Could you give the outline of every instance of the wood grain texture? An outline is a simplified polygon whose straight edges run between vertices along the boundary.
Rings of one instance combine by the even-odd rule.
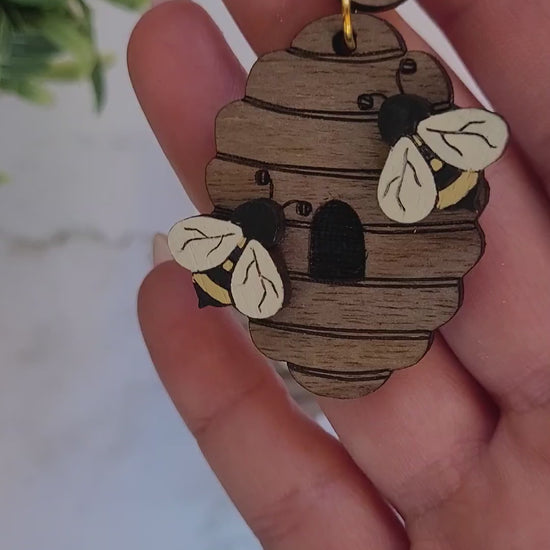
[[[297,275],[291,275],[291,302],[271,319],[274,323],[293,324],[315,328],[341,330],[355,330],[428,331],[434,331],[452,318],[462,302],[462,284],[456,281],[423,284],[409,283],[376,283],[364,281],[353,285],[338,285],[322,283]]]
[[[397,84],[401,93],[406,94],[416,95],[427,100],[437,108],[445,108],[449,103],[452,104],[454,100],[454,92],[452,83],[442,64],[435,58],[426,52],[416,51],[409,51],[400,61],[397,76]]]
[[[365,248],[367,252],[366,265],[366,280],[383,278],[404,280],[413,279],[426,279],[459,278],[472,269],[481,257],[483,244],[482,236],[476,225],[425,226],[406,230],[398,228],[367,228],[364,234]],[[303,226],[288,225],[282,246],[282,252],[289,272],[308,273],[309,267],[309,242],[310,226],[304,224]],[[411,251],[407,256],[403,253],[408,247]]]
[[[332,62],[298,57],[290,51],[279,51],[265,56],[252,68],[247,87],[247,97],[251,101],[276,109],[289,111],[311,116],[354,117],[366,120],[377,120],[378,111],[385,98],[401,93],[420,95],[436,106],[447,106],[453,102],[453,91],[448,75],[437,60],[425,52],[409,52],[403,57],[366,63],[349,63],[346,69],[349,85],[341,86],[342,67]],[[322,73],[323,85],[319,86],[318,75]],[[288,82],[292,82],[292,93],[288,93]]]
[[[338,55],[333,48],[333,37],[343,29],[340,15],[315,21],[300,33],[289,50],[266,55],[253,67],[244,100],[227,106],[216,119],[217,155],[207,169],[207,184],[218,217],[229,219],[232,211],[244,202],[259,198],[271,199],[283,207],[286,220],[285,236],[279,248],[290,275],[289,302],[274,318],[251,322],[251,334],[258,348],[271,358],[288,362],[292,377],[315,394],[340,398],[358,398],[380,387],[394,371],[416,364],[431,346],[433,331],[451,319],[462,303],[462,276],[475,265],[484,249],[484,239],[476,220],[488,201],[488,186],[483,178],[467,200],[448,210],[435,210],[419,224],[405,225],[389,220],[378,204],[376,189],[391,146],[382,141],[377,118],[384,99],[399,93],[425,97],[435,113],[448,111],[453,102],[452,84],[439,62],[423,52],[408,52],[400,35],[384,21],[363,13],[352,16],[359,48],[351,55]],[[394,3],[384,0],[365,0],[372,8]],[[329,265],[325,271],[311,258],[314,253]],[[325,214],[335,205],[333,219]],[[342,280],[327,280],[327,272]]]
[[[387,371],[376,375],[363,375],[353,374],[348,376],[344,375],[339,375],[332,373],[320,372],[313,369],[305,372],[302,367],[288,363],[289,372],[296,382],[318,396],[325,397],[330,397],[336,399],[354,399],[363,397],[381,388],[389,379],[391,375],[391,371]]]
[[[353,333],[334,330],[322,330],[291,325],[283,325],[269,321],[265,324],[250,323],[250,329],[253,340],[258,347],[272,357],[299,365],[313,365],[316,369],[328,370],[349,375],[381,370],[394,370],[397,363],[405,368],[414,365],[425,355],[431,344],[430,332],[381,333],[364,331]]]
[[[389,154],[389,146],[380,140],[376,121],[330,119],[297,116],[258,107],[245,101],[233,103],[223,109],[217,121],[217,140],[218,152],[225,155],[273,164],[278,164],[296,166],[311,170],[365,170],[382,165]],[[259,137],[254,140],[250,139],[251,134]]]
[[[333,37],[342,31],[342,19],[340,15],[335,15],[313,22],[308,26],[296,37],[291,46],[290,51],[299,56],[332,61],[339,64],[379,61],[384,59],[400,57],[406,52],[406,44],[396,29],[386,21],[368,16],[358,15],[353,17],[353,26],[356,36],[357,48],[350,56],[340,56],[333,50]]]
[[[313,173],[309,171],[304,172],[298,167],[291,167],[276,169],[270,164],[258,162],[248,164],[217,158],[209,164],[207,171],[207,180],[212,201],[221,210],[233,210],[243,203],[258,198],[271,198],[281,205],[287,205],[285,212],[286,219],[292,221],[311,221],[312,215],[305,218],[297,213],[294,201],[308,201],[312,206],[312,212],[317,211],[320,206],[331,200],[337,199],[346,201],[353,205],[355,210],[361,219],[366,221],[368,226],[377,225],[392,226],[391,222],[378,206],[377,191],[380,174],[379,170],[348,173]],[[422,225],[466,223],[473,224],[488,202],[488,187],[485,181],[478,186],[481,193],[479,205],[476,210],[461,208],[450,210],[435,210],[423,221]],[[272,185],[257,185],[256,176],[260,170],[268,170]]]

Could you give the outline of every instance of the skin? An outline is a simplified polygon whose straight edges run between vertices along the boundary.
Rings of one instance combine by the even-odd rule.
[[[505,0],[425,0],[421,3],[447,34],[498,111],[509,120],[514,139],[504,158],[487,173],[492,184],[492,200],[481,222],[489,242],[485,258],[466,279],[465,305],[455,319],[443,328],[431,352],[419,366],[396,374],[378,393],[350,402],[321,399],[320,404],[340,439],[332,438],[293,405],[280,381],[229,312],[212,309],[198,310],[190,275],[170,261],[157,266],[145,280],[139,294],[139,315],[145,340],[166,389],[230,497],[266,549],[309,549],[527,550],[547,548],[550,540],[550,290],[550,165],[547,160],[549,136],[550,72],[545,54],[550,17],[548,2]],[[223,105],[243,96],[246,75],[206,12],[187,0],[160,4],[144,16],[132,36],[128,53],[131,78],[145,113],[169,159],[198,208],[207,213],[212,208],[205,189],[204,168],[215,153],[214,118]],[[286,47],[306,23],[340,9],[336,0],[225,0],[226,5],[258,54]],[[396,15],[385,14],[403,33],[411,49],[428,49]],[[455,82],[459,106],[476,105],[460,83]],[[398,511],[404,521],[398,520],[389,505]]]

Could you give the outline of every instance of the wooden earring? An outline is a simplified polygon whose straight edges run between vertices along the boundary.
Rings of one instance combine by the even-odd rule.
[[[496,114],[477,109],[459,109],[454,103],[452,83],[442,65],[426,52],[409,51],[396,28],[370,13],[397,6],[400,0],[343,0],[343,16],[326,17],[309,25],[296,37],[289,49],[264,55],[251,70],[244,98],[222,109],[216,123],[217,155],[208,166],[206,181],[215,209],[211,215],[191,218],[175,225],[168,238],[175,260],[192,272],[200,306],[233,306],[249,317],[253,342],[268,358],[286,362],[293,377],[305,388],[318,395],[340,398],[359,398],[381,387],[396,370],[416,365],[429,350],[435,331],[453,317],[462,304],[463,277],[480,260],[486,244],[477,220],[488,202],[489,190],[483,171],[502,156],[508,140],[508,125]]]

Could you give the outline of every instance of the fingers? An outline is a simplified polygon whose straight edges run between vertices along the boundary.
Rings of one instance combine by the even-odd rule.
[[[461,327],[459,319],[449,327],[447,336],[452,343],[455,351],[467,363],[470,370],[506,405],[511,394],[512,382],[516,384],[514,390],[524,392],[521,403],[531,403],[535,391],[541,399],[545,393],[539,390],[545,380],[543,366],[547,358],[541,344],[539,329],[541,310],[548,308],[543,295],[534,296],[526,290],[516,301],[514,294],[517,290],[517,278],[526,272],[533,278],[537,272],[543,278],[548,276],[545,260],[544,245],[538,235],[547,231],[546,223],[541,214],[541,197],[533,193],[530,178],[514,155],[509,155],[511,165],[503,165],[512,173],[502,177],[499,186],[505,185],[506,199],[499,198],[500,193],[494,186],[493,217],[484,221],[489,239],[489,249],[495,243],[501,243],[497,255],[485,259],[481,266],[487,264],[487,272],[473,283],[476,271],[467,283],[467,300],[471,300],[462,314],[464,320]],[[165,106],[161,110],[165,116],[149,116],[155,131],[165,137],[160,140],[170,155],[187,154],[186,161],[172,160],[182,174],[188,174],[190,163],[204,164],[210,155],[202,156],[196,148],[193,159],[178,142],[179,137],[180,119],[186,121],[199,119],[196,112],[192,117],[180,107],[175,116],[170,116],[173,112]],[[460,383],[461,391],[456,392],[455,382],[447,384],[440,380],[441,386],[448,389],[442,392],[442,403],[450,405],[458,392],[456,410],[467,407],[468,428],[460,426],[465,441],[470,433],[485,435],[486,424],[477,421],[478,398],[467,378]],[[134,58],[135,75],[142,55],[146,58],[151,55],[151,50],[156,52],[157,64],[165,51],[163,41],[155,38],[165,35],[171,27],[158,23],[157,31],[148,38],[149,49],[135,48],[142,53]],[[149,101],[142,101],[146,110],[154,111],[165,96],[165,91],[160,87],[153,93],[147,92],[148,85],[141,90],[136,84],[140,96],[149,93]],[[510,350],[515,360],[519,355],[520,345],[511,338],[510,334],[518,334],[527,344],[525,348],[526,361],[519,363],[523,367],[527,363],[532,371],[517,367],[518,363],[509,360]],[[148,65],[153,70],[157,70],[155,77],[168,83],[178,63],[174,62],[169,72],[155,66],[152,57]],[[210,112],[211,106],[204,111],[211,117],[211,124],[202,128],[211,137],[193,136],[197,142],[208,139],[212,140],[213,119],[215,115]],[[257,48],[273,49],[268,46],[283,38],[267,34],[262,44],[256,36]],[[170,90],[166,96],[175,109],[182,103],[181,93]],[[430,495],[417,494],[421,499],[418,510],[437,495],[437,486],[428,488],[434,493]],[[376,468],[355,451],[357,459],[372,476]],[[377,478],[377,483],[388,492],[395,490],[384,479],[388,476],[382,472]],[[402,398],[404,388],[393,390],[397,383],[390,382],[386,392],[395,391],[394,403]],[[379,442],[380,454],[377,459],[380,464],[389,454],[391,446],[385,451],[385,440]],[[421,393],[421,389],[416,389],[415,394],[419,401],[430,404],[431,392]],[[512,307],[493,310],[494,306],[509,299],[509,294],[514,301]],[[192,57],[193,44],[186,44],[178,55]],[[415,423],[401,425],[402,432],[396,432],[395,437],[414,430]],[[425,418],[436,418],[439,412],[437,405],[425,412]],[[444,456],[434,456],[431,461],[427,456],[424,463],[444,464]],[[501,331],[493,326],[495,322],[506,323],[505,339],[502,338]],[[369,410],[367,406],[360,411],[354,409],[353,414],[363,418],[369,415]],[[521,308],[520,322],[514,325],[514,318],[506,318],[507,313],[516,315]],[[414,479],[414,470],[403,473],[402,482],[406,486],[405,476]],[[410,45],[412,49],[423,47],[408,34],[407,38],[413,40]],[[230,78],[218,82],[221,90],[227,91],[226,85]],[[290,12],[282,11],[278,15],[288,22]],[[344,420],[351,415],[342,415],[338,421],[341,431]],[[196,176],[191,183],[191,188],[197,192],[198,188]],[[202,110],[203,104],[198,102],[192,106]],[[442,488],[442,495],[449,486],[448,481]],[[458,103],[463,105],[467,99],[460,97]],[[414,502],[409,501],[408,506],[414,510]],[[529,246],[529,254],[523,252],[525,246]],[[537,327],[534,333],[528,330],[533,326]],[[187,67],[185,60],[181,60],[181,66]],[[434,368],[434,376],[438,375],[439,370]],[[533,264],[533,257],[537,258],[538,264]],[[520,213],[517,218],[512,214],[516,211]],[[256,11],[257,16],[261,21],[261,13]],[[481,363],[478,369],[479,358],[485,359]],[[140,77],[145,80],[146,70]],[[171,56],[176,50],[169,48]],[[198,123],[193,129],[200,130]],[[509,223],[510,219],[514,222],[514,227]],[[416,467],[423,468],[421,462]],[[416,371],[410,371],[411,377]],[[179,29],[176,34],[183,34]],[[163,125],[170,125],[169,130]],[[190,143],[185,146],[195,147]],[[199,94],[195,91],[187,93]]]
[[[265,360],[253,347],[242,329],[232,321],[229,311],[197,310],[195,294],[188,275],[171,261],[158,267],[144,282],[139,296],[139,313],[143,332],[153,360],[168,391],[180,413],[195,435],[204,454],[238,508],[266,548],[358,548],[403,549],[407,547],[402,527],[339,444],[302,414],[289,400],[283,386]]]
[[[499,401],[504,410],[524,412],[532,408],[548,405],[550,400],[550,349],[548,345],[550,330],[550,296],[547,289],[550,272],[550,244],[547,237],[550,232],[550,220],[545,198],[532,184],[532,176],[520,163],[517,156],[512,151],[488,175],[493,182],[492,200],[482,219],[482,226],[486,234],[487,248],[484,258],[466,279],[466,290],[463,310],[441,331],[457,355],[476,377]]]
[[[144,15],[131,36],[128,51],[129,70],[136,93],[150,124],[167,156],[179,177],[186,185],[187,192],[199,210],[204,211],[212,209],[205,185],[205,166],[215,154],[214,125],[217,114],[223,106],[244,94],[245,73],[227,45],[221,33],[201,7],[191,2],[180,0],[162,4]]]
[[[477,462],[492,436],[498,415],[491,402],[469,374],[461,366],[442,340],[438,339],[429,354],[417,367],[394,374],[388,383],[376,393],[361,400],[345,402],[322,400],[322,406],[346,448],[357,463],[406,520],[408,527],[419,518],[436,509],[456,492]]]
[[[437,0],[421,0],[421,4],[434,18],[448,36],[497,110],[505,116],[511,125],[517,141],[546,184],[546,188],[550,193],[550,167],[546,159],[548,144],[548,106],[550,102],[550,75],[546,53],[548,46],[547,32],[550,25],[550,10],[545,2],[519,2],[515,0],[492,0],[478,1],[448,0],[444,2]]]

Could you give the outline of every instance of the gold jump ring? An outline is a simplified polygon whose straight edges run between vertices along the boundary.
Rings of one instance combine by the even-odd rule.
[[[344,35],[345,42],[348,49],[352,52],[356,50],[357,46],[355,36],[353,30],[352,19],[351,0],[342,0],[343,31]]]

